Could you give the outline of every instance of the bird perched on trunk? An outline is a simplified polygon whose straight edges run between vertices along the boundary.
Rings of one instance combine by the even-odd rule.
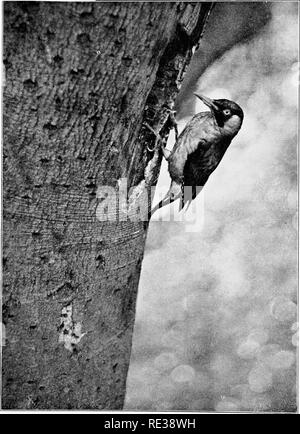
[[[232,140],[236,135],[240,129],[243,121],[244,114],[240,106],[234,102],[226,99],[218,99],[214,100],[201,95],[195,94],[203,103],[209,107],[210,111],[201,112],[195,115],[190,121],[177,139],[172,151],[167,150],[161,140],[161,145],[164,156],[168,162],[169,173],[171,178],[171,186],[165,198],[156,206],[151,210],[151,216],[158,209],[180,198],[180,210],[184,207],[186,203],[190,204],[200,191],[199,187],[204,186],[211,174],[219,164]],[[191,194],[185,197],[184,192],[186,186],[190,186]],[[148,125],[147,126],[159,139],[159,135]]]

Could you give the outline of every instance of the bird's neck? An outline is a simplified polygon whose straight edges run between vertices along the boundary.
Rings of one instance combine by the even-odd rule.
[[[241,127],[242,121],[240,117],[236,115],[234,115],[229,118],[229,119],[225,121],[222,127],[221,127],[224,133],[228,136],[234,137],[238,132]]]

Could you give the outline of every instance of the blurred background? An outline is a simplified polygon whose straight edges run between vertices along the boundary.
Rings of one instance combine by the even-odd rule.
[[[298,4],[287,2],[273,3],[218,3],[215,8],[199,49],[187,73],[177,104],[177,120],[181,131],[194,113],[206,110],[192,94],[195,90],[213,98],[229,98],[241,105],[245,114],[244,126],[229,148],[221,163],[185,217],[185,221],[162,221],[169,213],[168,208],[158,211],[150,225],[139,290],[133,348],[127,384],[126,409],[150,410],[241,411],[296,411],[296,347],[298,343],[297,300],[297,116],[298,90]],[[170,182],[165,163],[160,176],[157,194],[167,190]],[[168,148],[173,146],[175,136],[171,133]],[[174,219],[180,219],[174,210]]]

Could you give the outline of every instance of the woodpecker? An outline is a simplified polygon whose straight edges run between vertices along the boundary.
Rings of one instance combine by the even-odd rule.
[[[146,126],[156,135],[161,147],[164,156],[168,163],[168,168],[171,179],[171,183],[169,191],[163,200],[151,210],[151,217],[156,210],[180,198],[179,210],[182,210],[187,202],[187,208],[200,191],[199,187],[203,187],[211,174],[219,164],[232,140],[237,134],[241,127],[244,116],[243,111],[239,105],[232,101],[225,99],[211,99],[202,95],[195,94],[205,105],[209,107],[210,111],[201,112],[197,114],[191,119],[177,139],[172,151],[166,149],[164,144],[157,133],[148,125]],[[184,191],[185,186],[191,186],[191,195],[185,198]]]

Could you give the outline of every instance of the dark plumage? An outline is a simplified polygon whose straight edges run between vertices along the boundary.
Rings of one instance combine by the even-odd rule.
[[[195,198],[201,189],[197,188],[204,186],[212,172],[216,169],[232,140],[239,130],[242,124],[244,115],[240,106],[232,101],[224,99],[212,100],[206,97],[199,95],[195,95],[199,98],[210,108],[210,112],[202,112],[195,115],[190,121],[180,135],[176,142],[172,151],[169,151],[163,148],[163,153],[169,164],[169,171],[171,179],[171,184],[170,189],[166,197],[152,210],[151,215],[159,208],[181,197],[180,210],[184,207],[185,203],[190,202]],[[192,190],[192,195],[187,197],[183,194],[185,186],[190,186]]]

